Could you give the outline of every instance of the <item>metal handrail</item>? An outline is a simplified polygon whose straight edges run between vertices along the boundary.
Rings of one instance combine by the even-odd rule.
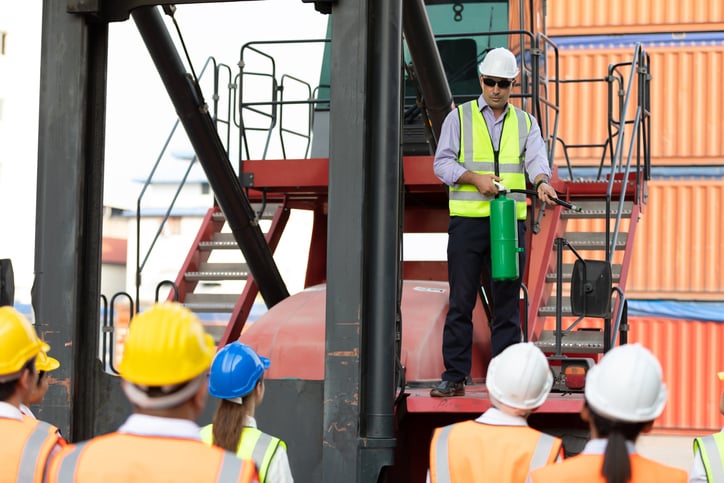
[[[176,119],[137,198],[136,207],[136,265],[135,288],[135,304],[136,310],[140,310],[140,290],[142,273],[173,209],[176,201],[185,184],[191,169],[196,161],[196,156],[193,157],[174,194],[172,199],[146,252],[141,262],[141,205],[147,190],[151,183],[162,160],[166,154],[171,141],[180,123],[180,119]],[[212,118],[216,124],[224,123],[228,132],[230,129],[230,122],[218,119],[219,69],[226,69],[231,72],[227,65],[217,63],[213,57],[208,57],[199,74],[199,81],[203,78],[204,74],[209,66],[213,66],[214,77],[213,82],[213,107]],[[236,88],[230,81],[227,87],[231,94],[235,93]],[[229,103],[235,102],[236,96],[230,94]],[[227,149],[230,132],[226,133]]]

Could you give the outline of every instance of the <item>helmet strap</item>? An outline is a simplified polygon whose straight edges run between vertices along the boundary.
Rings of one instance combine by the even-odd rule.
[[[128,381],[123,381],[122,387],[125,394],[131,403],[145,409],[168,409],[177,406],[186,401],[190,400],[202,385],[206,378],[206,372],[187,382],[179,385],[162,387],[169,390],[170,394],[153,397],[149,395],[150,386],[135,384]]]

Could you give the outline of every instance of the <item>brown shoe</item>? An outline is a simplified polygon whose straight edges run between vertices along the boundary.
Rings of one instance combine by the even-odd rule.
[[[430,395],[433,397],[447,397],[464,396],[465,392],[464,381],[457,382],[447,381],[443,380],[440,384],[431,390]]]

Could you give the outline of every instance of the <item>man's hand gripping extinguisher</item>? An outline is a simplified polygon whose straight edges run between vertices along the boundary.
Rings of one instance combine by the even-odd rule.
[[[537,195],[536,191],[528,190],[509,190],[499,182],[493,181],[500,193],[490,202],[491,267],[492,279],[498,281],[516,280],[519,276],[520,271],[519,262],[519,255],[523,250],[518,243],[518,237],[517,212],[514,200],[505,196],[509,192],[516,192]],[[556,198],[555,202],[564,207],[576,211],[582,211],[577,206]]]

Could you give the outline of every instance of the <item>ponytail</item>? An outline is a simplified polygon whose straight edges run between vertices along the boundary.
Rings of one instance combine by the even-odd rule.
[[[631,467],[630,456],[627,449],[626,441],[634,442],[643,429],[650,422],[642,422],[630,423],[611,420],[599,415],[588,406],[593,422],[599,437],[608,439],[603,461],[601,472],[607,483],[625,483],[631,480]]]

